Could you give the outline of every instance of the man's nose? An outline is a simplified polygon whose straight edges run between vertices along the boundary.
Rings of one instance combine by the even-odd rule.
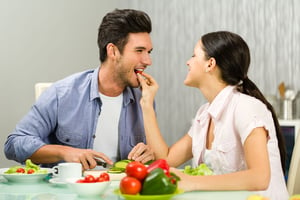
[[[151,57],[149,53],[148,53],[143,56],[143,60],[142,61],[144,65],[150,66],[152,64],[152,60]]]

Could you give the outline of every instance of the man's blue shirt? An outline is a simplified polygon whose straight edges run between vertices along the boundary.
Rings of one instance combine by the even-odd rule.
[[[99,68],[72,75],[64,79],[54,83],[51,87],[44,91],[25,117],[18,123],[14,131],[9,135],[5,145],[5,153],[7,158],[19,162],[23,162],[42,146],[48,144],[59,144],[79,148],[92,149],[95,136],[98,117],[101,113],[101,101],[98,90],[98,76]],[[127,87],[123,93],[123,103],[118,127],[119,133],[118,143],[119,145],[119,159],[127,159],[128,154],[135,145],[140,142],[146,142],[145,137],[142,113],[139,101],[141,96],[141,92],[139,88],[133,88]]]

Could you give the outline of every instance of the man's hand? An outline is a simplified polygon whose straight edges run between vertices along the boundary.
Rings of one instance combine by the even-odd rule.
[[[152,150],[149,146],[144,144],[145,143],[138,143],[131,151],[128,156],[128,159],[138,161],[144,163],[155,159],[154,154]]]
[[[44,145],[33,154],[30,158],[34,163],[55,163],[60,161],[81,163],[84,170],[96,168],[97,164],[95,159],[101,159],[104,161],[109,164],[113,164],[113,163],[105,154],[89,149],[82,149],[61,145]]]
[[[67,162],[79,162],[81,163],[84,170],[92,169],[96,167],[97,165],[95,159],[101,159],[105,161],[107,163],[112,165],[113,163],[106,155],[100,152],[97,152],[93,150],[89,149],[85,149],[71,148],[72,149],[68,149],[67,152],[64,153],[64,160]]]

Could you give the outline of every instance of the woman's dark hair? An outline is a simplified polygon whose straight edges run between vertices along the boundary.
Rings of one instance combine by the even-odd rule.
[[[273,119],[276,130],[276,134],[278,141],[278,145],[280,153],[281,159],[281,163],[283,171],[285,172],[285,168],[286,150],[284,138],[276,115],[272,105],[268,102],[264,96],[255,84],[255,83],[250,80],[247,75],[250,63],[250,52],[248,46],[244,40],[238,35],[227,31],[221,31],[217,32],[214,32],[203,35],[201,39],[203,51],[206,53],[206,57],[209,58],[213,57],[221,72],[221,76],[222,80],[230,85],[237,85],[237,89],[241,92],[248,95],[252,96],[260,100],[265,104],[272,114]]]
[[[152,29],[151,19],[146,13],[141,11],[130,9],[116,9],[113,11],[108,13],[103,19],[98,31],[98,44],[100,57],[100,61],[103,62],[105,61],[107,56],[106,47],[108,43],[112,43],[117,46],[120,52],[122,53],[123,49],[126,44],[128,40],[128,33],[136,33],[145,32],[150,33]]]

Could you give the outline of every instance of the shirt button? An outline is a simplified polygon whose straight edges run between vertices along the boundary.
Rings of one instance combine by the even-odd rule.
[[[69,142],[70,142],[70,139],[68,138],[64,141]]]
[[[96,135],[93,135],[93,138],[96,138]]]

